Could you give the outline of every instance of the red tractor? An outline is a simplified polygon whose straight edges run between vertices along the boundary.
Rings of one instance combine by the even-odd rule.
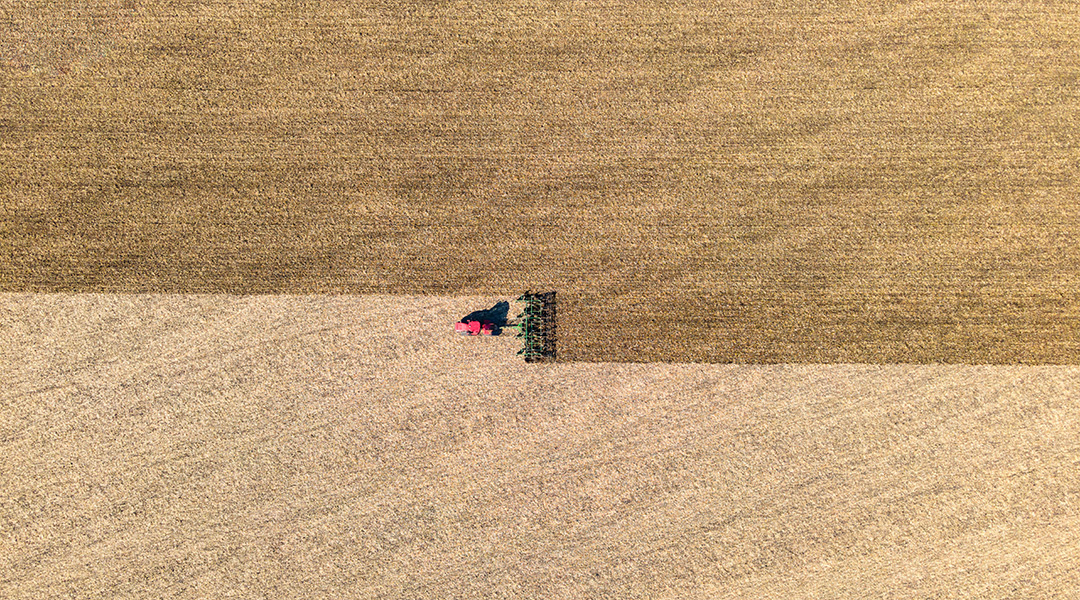
[[[464,322],[459,322],[455,324],[455,330],[461,335],[492,335],[494,328],[494,324],[489,322],[483,322],[475,320]]]
[[[516,354],[524,355],[526,362],[553,362],[555,358],[555,336],[556,316],[555,291],[539,294],[527,292],[517,299],[518,302],[525,302],[525,306],[515,322],[509,324],[506,317],[509,302],[501,302],[491,309],[472,312],[455,325],[455,331],[461,335],[475,336],[479,335],[488,336],[501,335],[502,329],[518,329],[517,337],[523,339],[524,347]]]

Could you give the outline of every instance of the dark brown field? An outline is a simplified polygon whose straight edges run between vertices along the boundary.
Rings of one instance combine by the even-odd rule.
[[[505,2],[489,5],[449,2],[176,2],[0,2],[0,291],[489,294],[555,289],[560,293],[560,361],[1078,363],[1080,188],[1080,9],[1075,2]]]

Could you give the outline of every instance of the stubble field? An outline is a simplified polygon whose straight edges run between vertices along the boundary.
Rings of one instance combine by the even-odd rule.
[[[527,365],[514,355],[514,337],[463,338],[452,332],[455,319],[507,297],[355,296],[102,295],[4,294],[0,301],[0,554],[0,596],[7,598],[568,598],[1075,598],[1080,585],[1080,408],[1077,367],[631,364],[597,363]]]
[[[1074,2],[790,2],[603,2],[337,2],[0,2],[0,290],[11,291],[423,294],[507,294],[552,289],[560,291],[564,361],[783,363],[1076,363],[1078,251],[1077,190],[1080,14]]]

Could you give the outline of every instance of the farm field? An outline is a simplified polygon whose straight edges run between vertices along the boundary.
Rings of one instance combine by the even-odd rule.
[[[528,365],[514,356],[514,337],[462,338],[453,332],[453,321],[506,297],[2,294],[0,303],[0,568],[0,596],[7,598],[478,598],[1072,598],[1080,587],[1080,399],[1080,368],[1057,366],[710,365],[589,363]]]
[[[624,2],[506,2],[490,5],[451,1],[29,2],[0,1],[0,291],[462,295],[512,295],[527,289],[560,292],[560,362],[1077,364],[1078,328],[1080,113],[1080,6],[1074,2]]]

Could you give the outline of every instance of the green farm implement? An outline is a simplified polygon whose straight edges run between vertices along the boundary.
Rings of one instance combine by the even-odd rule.
[[[524,306],[515,323],[506,325],[510,328],[518,329],[517,337],[523,339],[523,348],[516,354],[524,356],[526,362],[554,362],[556,355],[556,302],[555,291],[539,294],[528,292],[517,298],[516,302],[523,302]]]

